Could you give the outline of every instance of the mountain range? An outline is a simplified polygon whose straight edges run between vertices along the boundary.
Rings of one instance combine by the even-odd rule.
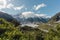
[[[0,18],[3,18],[8,21],[11,22],[16,25],[20,25],[20,23],[23,24],[34,23],[34,24],[43,23],[51,22],[55,22],[60,20],[60,12],[53,16],[54,17],[48,18],[50,17],[41,16],[31,15],[27,15],[30,17],[28,17],[25,15],[20,14],[14,15],[12,16],[6,13],[2,12],[0,12]]]
[[[50,18],[48,17],[42,16],[30,15],[26,16],[28,15],[18,14],[13,16],[13,17],[17,19],[19,21],[21,21],[19,22],[23,24],[30,23],[47,23]],[[29,13],[28,12],[28,14],[29,14]]]

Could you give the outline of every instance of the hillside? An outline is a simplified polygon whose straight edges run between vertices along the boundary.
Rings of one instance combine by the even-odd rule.
[[[38,28],[45,30],[48,30],[52,28],[53,29],[57,26],[55,25],[59,25],[60,23],[60,12],[57,13],[49,19],[47,23],[40,23]]]
[[[49,21],[50,22],[56,22],[60,20],[60,12],[56,13]]]
[[[13,24],[10,22],[9,22],[2,18],[0,18],[0,40],[51,40],[49,39],[53,40],[57,39],[55,40],[60,40],[60,24],[56,24],[56,27],[53,29],[54,28],[48,29],[48,33],[45,29],[38,28],[41,27],[46,27],[47,28],[52,26],[47,26],[49,25],[42,23],[44,24],[40,24],[42,25],[37,28],[33,28],[28,26],[20,27],[22,26],[15,27],[14,24]],[[53,27],[54,27],[54,26],[53,25]]]
[[[42,36],[39,35],[42,35],[45,33],[37,28],[27,27],[29,26],[22,27],[18,26],[20,27],[15,27],[14,24],[13,24],[10,22],[9,22],[2,18],[0,18],[0,40],[40,40],[41,39],[42,40],[43,39]],[[43,33],[43,34],[42,34],[42,33]]]
[[[18,26],[20,23],[14,18],[10,15],[6,13],[2,12],[0,12],[0,18],[2,18],[8,21],[8,22],[12,22],[12,23],[16,25],[14,26]]]

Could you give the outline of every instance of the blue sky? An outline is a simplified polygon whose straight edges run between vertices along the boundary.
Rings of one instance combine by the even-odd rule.
[[[8,13],[12,15],[14,15],[25,12],[34,12],[36,14],[45,14],[49,16],[52,16],[59,12],[60,12],[60,0],[0,0],[0,11],[2,11]]]

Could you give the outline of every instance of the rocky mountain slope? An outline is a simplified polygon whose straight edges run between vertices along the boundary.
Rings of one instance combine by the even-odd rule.
[[[11,23],[15,24],[15,26],[19,25],[20,23],[14,18],[10,15],[6,13],[2,12],[0,12],[0,18],[2,18],[8,21],[9,22],[13,22]]]
[[[50,22],[55,22],[60,21],[60,12],[57,13],[52,17],[51,18],[49,21]]]

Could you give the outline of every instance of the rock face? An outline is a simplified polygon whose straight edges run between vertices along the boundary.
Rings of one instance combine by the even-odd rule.
[[[8,21],[9,22],[13,23],[14,24],[16,25],[14,26],[18,26],[20,23],[14,18],[10,15],[6,14],[8,13],[0,12],[0,18],[2,18]]]
[[[58,13],[52,17],[49,21],[50,22],[55,22],[60,21],[60,12]]]

